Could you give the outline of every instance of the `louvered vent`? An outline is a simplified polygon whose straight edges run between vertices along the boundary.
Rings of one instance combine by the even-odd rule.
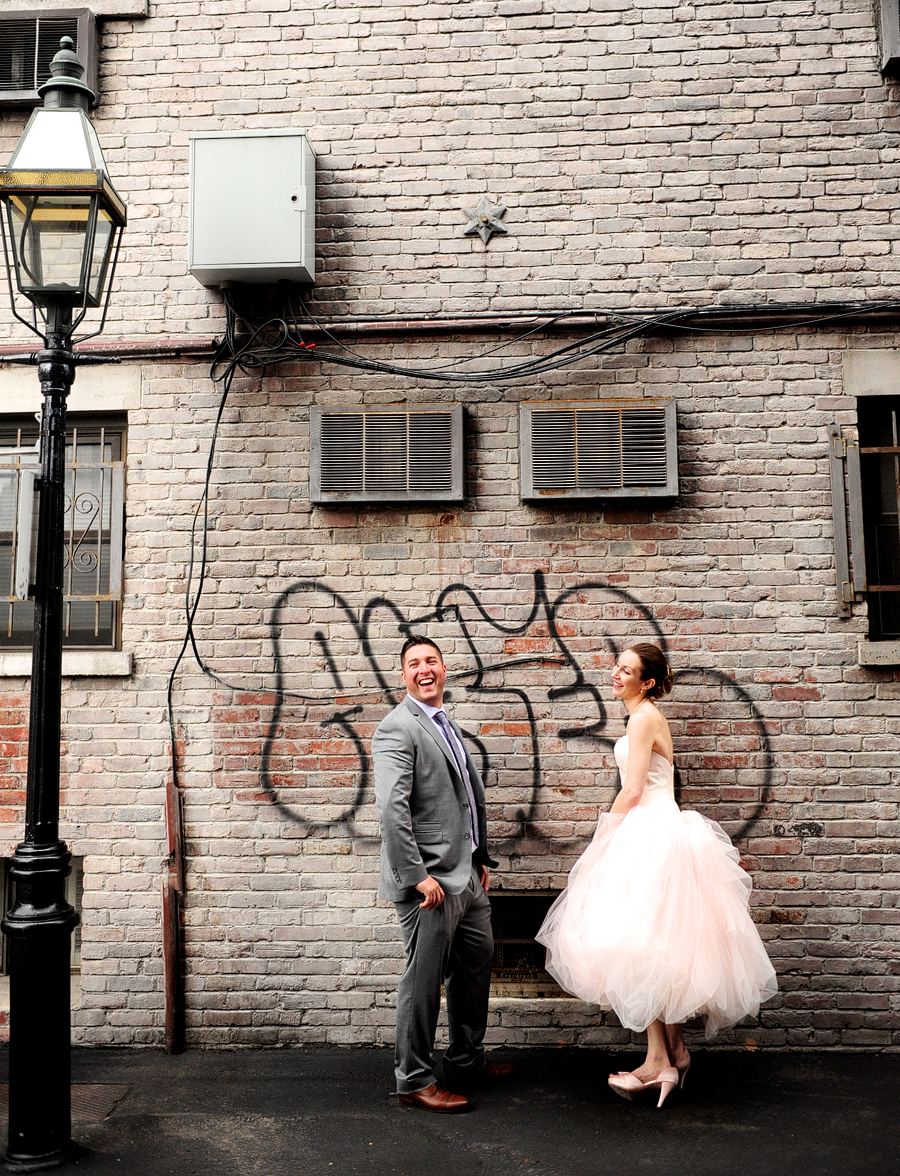
[[[341,410],[313,409],[311,419],[311,499],[320,502],[460,500],[462,496],[462,408],[458,405],[403,409]]]
[[[881,68],[882,72],[890,77],[895,78],[900,74],[900,5],[897,0],[880,0],[880,4],[876,2],[876,9],[879,13],[878,28],[879,33]]]
[[[522,497],[528,499],[571,497],[619,497],[677,495],[677,459],[675,441],[675,402],[629,402],[565,403],[521,406]]]
[[[38,88],[50,78],[50,63],[60,48],[60,37],[70,36],[75,44],[75,50],[85,67],[84,81],[95,93],[97,80],[95,19],[88,9],[69,10],[0,12],[0,104],[35,105],[39,103]]]

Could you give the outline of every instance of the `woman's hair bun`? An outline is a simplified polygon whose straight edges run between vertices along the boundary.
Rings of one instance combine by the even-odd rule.
[[[629,647],[631,651],[637,655],[641,664],[641,676],[642,682],[653,678],[654,682],[653,688],[647,691],[647,697],[653,699],[662,697],[671,692],[673,684],[673,675],[662,651],[659,647],[651,643],[639,643]]]

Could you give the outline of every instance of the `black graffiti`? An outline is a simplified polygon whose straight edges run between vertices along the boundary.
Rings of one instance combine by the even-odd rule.
[[[823,823],[814,821],[807,821],[787,826],[780,824],[773,825],[773,832],[775,836],[784,836],[790,833],[794,834],[797,838],[816,837],[822,837],[824,834],[824,827]]]
[[[472,668],[451,676],[447,681],[489,704],[516,701],[528,719],[531,766],[526,799],[516,815],[517,833],[502,846],[508,850],[516,840],[536,836],[534,821],[542,779],[542,759],[534,690],[505,684],[492,685],[485,679],[496,672],[542,664],[557,665],[571,676],[568,683],[545,690],[547,702],[583,698],[591,721],[559,729],[560,740],[584,740],[611,750],[615,740],[607,733],[609,718],[601,693],[591,682],[560,628],[560,612],[592,591],[605,593],[645,625],[648,636],[669,656],[667,639],[651,610],[627,590],[596,579],[573,583],[550,600],[543,572],[534,571],[532,598],[526,605],[528,615],[514,624],[506,624],[490,614],[477,593],[462,582],[443,588],[433,608],[414,616],[406,616],[398,605],[383,595],[370,599],[358,615],[341,592],[317,580],[300,579],[284,590],[275,603],[269,624],[275,664],[275,700],[262,751],[261,786],[271,802],[289,820],[313,834],[343,832],[356,839],[369,840],[357,826],[357,814],[371,786],[371,767],[367,748],[354,723],[365,710],[360,703],[339,707],[336,700],[347,693],[329,640],[324,631],[316,630],[313,635],[334,688],[329,695],[301,695],[287,690],[283,643],[287,611],[305,596],[324,602],[349,625],[374,681],[372,689],[356,692],[373,696],[387,707],[400,701],[399,691],[389,682],[372,648],[374,619],[386,611],[399,640],[424,629],[436,636],[434,626],[453,624],[466,643]],[[325,729],[338,729],[354,744],[359,766],[353,798],[340,815],[322,822],[297,813],[276,788],[271,767],[288,701],[293,698],[311,704],[332,700],[336,708],[320,724]],[[750,694],[728,674],[708,667],[690,667],[677,670],[675,681],[710,683],[733,693],[749,715],[758,735],[763,778],[753,811],[734,834],[738,840],[753,830],[769,798],[774,764],[771,743],[762,714]],[[493,660],[482,654],[472,620],[488,625],[488,631],[506,637],[524,637],[536,623],[543,624],[553,653]],[[479,759],[486,782],[491,763],[484,741],[471,732],[463,730]],[[608,633],[603,640],[612,658],[621,652],[616,640]],[[680,793],[683,773],[676,771],[676,791]]]

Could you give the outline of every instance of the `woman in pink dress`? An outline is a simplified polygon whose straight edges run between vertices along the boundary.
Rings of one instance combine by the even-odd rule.
[[[691,1060],[682,1038],[682,1023],[699,1014],[705,1018],[707,1038],[757,1011],[777,990],[775,973],[749,912],[750,879],[740,866],[738,854],[721,826],[697,813],[679,810],[674,793],[673,744],[669,725],[653,701],[670,692],[673,679],[661,650],[653,644],[636,644],[622,654],[612,672],[613,693],[624,702],[629,714],[627,733],[613,749],[623,784],[609,813],[601,815],[594,838],[570,874],[567,887],[552,906],[536,939],[547,947],[547,969],[566,991],[615,1012],[624,1028],[647,1032],[647,1058],[635,1071],[609,1075],[609,1086],[627,1100],[644,1091],[659,1091],[658,1107],[677,1084],[683,1085]]]

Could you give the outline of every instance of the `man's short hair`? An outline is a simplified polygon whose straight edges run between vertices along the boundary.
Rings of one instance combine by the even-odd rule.
[[[405,641],[401,649],[400,658],[402,668],[406,653],[411,648],[416,646],[425,645],[433,647],[437,652],[443,665],[443,657],[442,652],[436,642],[429,638],[421,635],[411,634]]]

